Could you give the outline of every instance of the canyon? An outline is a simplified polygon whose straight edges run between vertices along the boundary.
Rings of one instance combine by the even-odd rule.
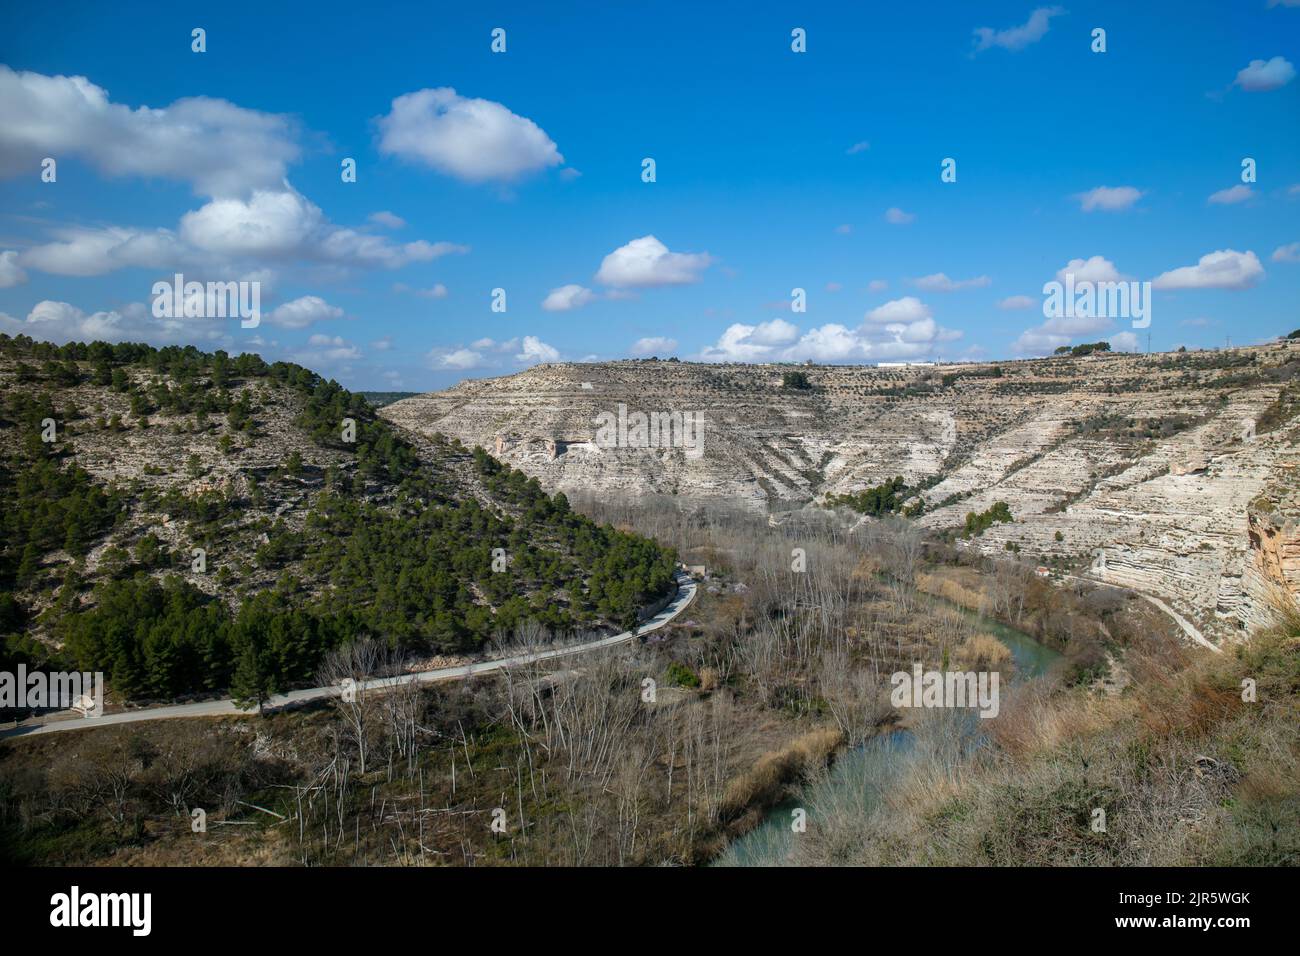
[[[406,430],[477,445],[536,479],[549,491],[602,495],[665,495],[691,501],[722,502],[767,513],[774,523],[796,509],[826,506],[829,497],[864,490],[900,475],[920,526],[988,554],[1014,553],[1051,573],[1072,573],[1162,598],[1215,640],[1230,639],[1266,622],[1279,595],[1300,596],[1299,410],[1300,340],[1223,350],[1149,354],[1105,353],[1008,361],[899,367],[697,363],[658,359],[540,365],[514,375],[470,381],[387,405],[379,414]],[[664,444],[611,447],[597,440],[598,423],[623,405],[650,416],[701,414],[704,422],[699,452]],[[1006,501],[1013,518],[968,539],[957,536],[968,514],[984,511]]]

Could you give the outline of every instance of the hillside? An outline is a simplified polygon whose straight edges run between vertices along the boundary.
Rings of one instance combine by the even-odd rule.
[[[647,540],[592,523],[525,475],[453,440],[412,436],[376,417],[368,402],[300,366],[179,348],[76,343],[61,347],[0,335],[0,486],[5,541],[0,556],[0,634],[4,635],[3,667],[41,660],[106,673],[114,698],[154,699],[227,688],[251,700],[310,679],[323,651],[353,637],[371,635],[405,651],[468,654],[529,619],[557,632],[625,626],[670,586],[673,555]]]
[[[476,381],[387,405],[380,415],[407,428],[481,445],[554,491],[672,495],[732,501],[776,513],[867,491],[869,507],[887,483],[901,477],[901,493],[884,495],[886,509],[903,511],[927,528],[954,536],[971,529],[967,544],[989,553],[1016,551],[1042,564],[1164,597],[1211,634],[1228,635],[1266,621],[1269,590],[1283,585],[1300,594],[1300,544],[1294,520],[1278,518],[1267,558],[1248,529],[1249,514],[1282,515],[1300,463],[1299,341],[1213,352],[1064,356],[1014,362],[898,368],[801,366],[761,365],[722,365],[653,360],[539,366],[512,376]],[[621,403],[630,412],[700,412],[705,418],[701,456],[679,447],[602,447],[596,440],[598,414],[617,414]],[[997,503],[1005,502],[1010,521],[991,518]]]

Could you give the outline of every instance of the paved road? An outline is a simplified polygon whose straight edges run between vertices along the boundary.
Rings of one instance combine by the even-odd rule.
[[[673,599],[658,613],[634,630],[593,641],[458,666],[422,671],[394,677],[373,679],[360,683],[359,687],[366,690],[382,689],[412,682],[427,683],[454,681],[519,665],[565,657],[622,644],[663,627],[688,607],[696,595],[697,584],[680,570],[675,577],[678,589]],[[97,717],[61,717],[57,715],[29,720],[12,729],[0,731],[0,737],[11,737],[162,719],[241,715],[247,715],[250,711],[240,710],[231,699],[226,699],[108,714]],[[266,709],[340,696],[341,688],[334,685],[297,690],[273,697],[266,702]]]

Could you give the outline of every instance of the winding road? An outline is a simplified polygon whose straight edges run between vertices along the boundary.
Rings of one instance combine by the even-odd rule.
[[[461,680],[516,666],[572,656],[619,645],[664,627],[689,606],[696,595],[697,583],[681,570],[675,572],[676,594],[664,608],[635,629],[593,641],[463,665],[416,672],[393,677],[372,679],[357,684],[362,690],[379,690],[409,683],[432,683]],[[162,719],[249,715],[249,711],[240,709],[232,699],[226,699],[106,714],[96,717],[77,717],[56,715],[32,719],[0,733],[0,738],[92,728],[110,725]],[[265,709],[274,709],[339,696],[342,692],[339,686],[332,685],[298,690],[274,696],[265,702]]]

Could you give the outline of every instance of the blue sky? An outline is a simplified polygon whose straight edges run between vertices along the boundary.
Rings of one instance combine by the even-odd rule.
[[[860,362],[1015,357],[1106,337],[1121,347],[1205,347],[1261,341],[1300,326],[1300,0],[1240,0],[1218,3],[941,3],[885,5],[653,4],[354,5],[321,3],[302,14],[264,4],[6,4],[0,21],[0,330],[59,340],[96,338],[183,342],[300,361],[355,388],[435,389],[469,376],[508,374],[537,361],[675,354],[683,358]],[[1156,280],[1150,329],[1134,333],[1127,319],[1045,319],[1043,285],[1067,269],[1082,277]],[[180,272],[193,281],[260,281],[262,323],[245,330],[236,319],[159,320],[150,311],[152,284]],[[940,182],[941,160],[956,159],[957,182]],[[57,181],[41,181],[42,158],[57,160]],[[806,312],[791,311],[791,289],[806,289]],[[343,158],[356,159],[356,183],[340,180]],[[192,28],[206,30],[206,53],[192,52]],[[493,54],[491,30],[506,30],[506,52]],[[791,50],[793,28],[806,30],[806,53]],[[1241,182],[1245,157],[1256,160],[1256,182]],[[506,312],[491,311],[494,288],[506,290]],[[655,159],[656,182],[642,182],[643,158]],[[1096,27],[1106,30],[1106,52],[1091,52]]]

